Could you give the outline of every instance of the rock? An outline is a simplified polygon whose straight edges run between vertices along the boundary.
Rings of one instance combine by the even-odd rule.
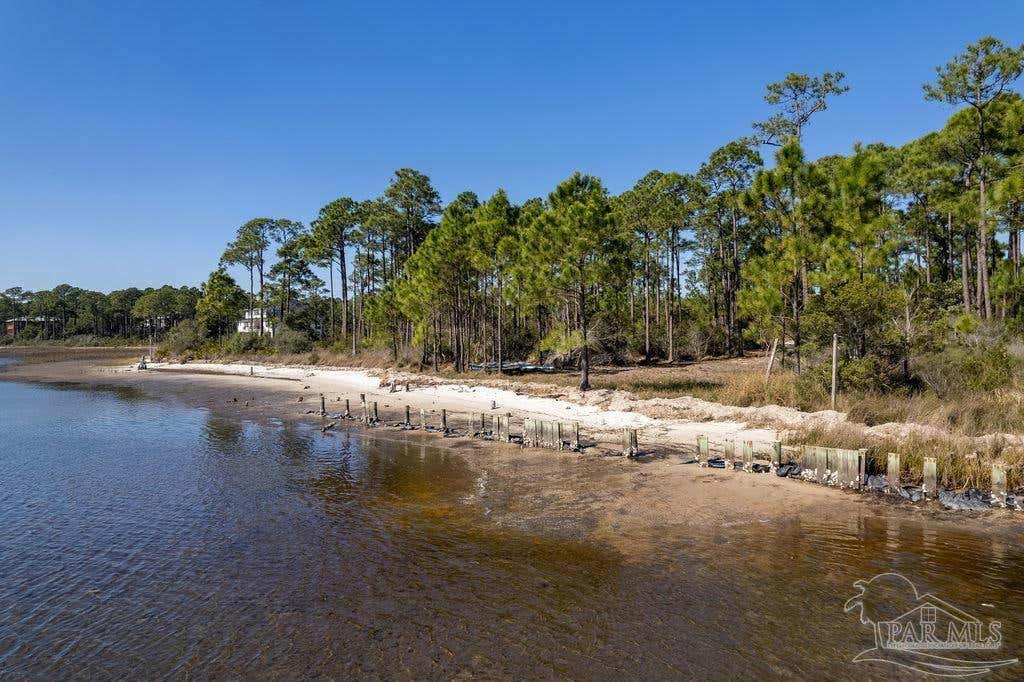
[[[793,477],[801,477],[803,470],[800,464],[795,464],[791,466],[788,476]]]
[[[784,477],[788,476],[790,472],[794,465],[788,464],[782,464],[776,471],[776,475],[780,477]]]
[[[976,511],[987,510],[991,508],[986,495],[975,489],[971,489],[963,493],[957,493],[943,489],[939,491],[938,498],[941,504],[948,509],[960,511]]]
[[[712,458],[707,461],[707,466],[710,468],[714,468],[725,469],[725,463],[724,459],[720,458]]]
[[[771,469],[769,465],[758,463],[754,463],[751,468],[752,473],[769,473]]]
[[[867,488],[878,490],[884,490],[889,487],[889,483],[885,475],[868,475],[865,484]]]

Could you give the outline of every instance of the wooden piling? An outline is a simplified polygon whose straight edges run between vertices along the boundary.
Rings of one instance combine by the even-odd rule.
[[[702,435],[698,437],[698,460],[701,462],[706,462],[709,458],[710,448],[708,436]]]
[[[937,494],[937,466],[936,459],[932,457],[925,457],[923,460],[923,491],[926,497],[935,497]]]
[[[776,337],[773,341],[765,373],[765,381],[767,381],[771,374],[773,367],[776,355],[779,339]]]
[[[409,405],[405,405],[405,420],[404,424],[407,428],[411,426],[411,409]]]
[[[743,470],[751,473],[754,459],[753,441],[749,440],[746,440],[742,442],[742,454]]]
[[[376,424],[379,422],[378,405],[377,401],[372,401],[372,423]]]
[[[369,407],[365,399],[362,402],[363,422],[368,425],[370,422],[370,418]]]
[[[325,416],[326,414],[326,404],[325,397],[322,393],[320,396],[321,408],[320,412],[321,416]]]
[[[888,453],[887,458],[887,471],[886,476],[889,486],[894,489],[900,487],[900,455],[897,453]]]
[[[773,457],[773,464],[776,466],[781,466],[782,462],[783,452],[782,441],[773,441],[772,445]]]
[[[633,457],[639,454],[637,434],[637,430],[634,428],[625,428],[623,435],[623,454],[629,457]]]
[[[564,450],[563,431],[563,425],[561,422],[557,422],[556,436],[557,444],[557,448],[560,452]]]
[[[835,410],[836,406],[838,369],[837,363],[838,359],[838,335],[833,333],[832,346],[831,391],[831,409]]]
[[[427,428],[426,410],[424,408],[420,408],[420,425],[421,429],[425,431]]]
[[[581,450],[580,435],[580,424],[578,421],[574,423],[572,445],[572,449],[576,451]]]
[[[447,412],[446,408],[441,408],[441,429],[443,433],[447,434],[449,431],[448,427]]]
[[[991,470],[991,490],[995,503],[1002,507],[1006,507],[1007,492],[1006,471],[1003,466],[993,464]]]

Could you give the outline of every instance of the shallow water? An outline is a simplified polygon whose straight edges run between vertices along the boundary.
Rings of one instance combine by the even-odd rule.
[[[619,677],[889,676],[900,670],[887,664],[851,664],[852,656],[872,645],[872,631],[842,610],[856,580],[895,570],[981,619],[1002,619],[1005,644],[998,659],[1024,653],[1024,546],[1002,535],[991,537],[933,521],[827,513],[794,520],[708,527],[695,532],[652,532],[652,550],[633,557],[593,538],[583,520],[549,531],[515,523],[496,485],[454,451],[287,424],[263,424],[161,400],[130,389],[90,390],[0,382],[0,674],[16,677],[297,676],[498,677],[524,676]],[[580,489],[587,487],[586,465],[579,464]]]

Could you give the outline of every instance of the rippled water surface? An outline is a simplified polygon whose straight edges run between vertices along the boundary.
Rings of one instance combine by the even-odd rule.
[[[857,515],[714,528],[686,535],[659,532],[645,555],[628,557],[579,527],[544,535],[495,518],[481,501],[487,482],[460,455],[446,449],[320,432],[300,425],[248,423],[236,417],[156,400],[132,390],[86,390],[0,382],[0,674],[13,677],[240,676],[503,677],[507,676],[640,677],[886,676],[896,669],[848,661],[872,643],[871,631],[842,609],[856,579],[896,570],[984,619],[1004,620],[1004,657],[1024,654],[1024,545],[930,522]]]

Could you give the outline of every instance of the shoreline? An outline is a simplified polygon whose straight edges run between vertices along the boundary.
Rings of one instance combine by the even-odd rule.
[[[72,360],[6,365],[0,379],[66,385],[132,387],[158,398],[165,398],[254,421],[288,420],[316,428],[324,423],[319,416],[319,393],[326,394],[328,412],[341,412],[344,398],[366,393],[368,401],[377,400],[384,426],[364,427],[357,421],[340,420],[330,433],[440,447],[460,452],[483,475],[502,479],[526,499],[535,499],[556,514],[588,517],[596,535],[630,554],[651,541],[651,533],[693,526],[752,525],[815,518],[876,517],[927,524],[935,523],[992,536],[1008,534],[1019,540],[1022,531],[1015,511],[994,509],[983,512],[947,511],[936,502],[913,504],[895,496],[852,492],[769,474],[750,474],[683,464],[678,448],[650,447],[650,455],[635,460],[616,454],[621,421],[651,419],[627,412],[606,416],[577,405],[589,446],[582,452],[545,450],[463,436],[443,437],[440,433],[393,428],[406,404],[421,406],[436,418],[442,408],[464,412],[497,395],[497,414],[511,411],[519,416],[555,416],[524,410],[524,405],[565,409],[565,402],[461,385],[410,387],[410,392],[391,393],[371,371],[253,366],[254,376],[248,376],[249,365],[186,365],[155,364],[152,370],[138,371],[125,365],[123,356],[118,361]],[[683,432],[708,433],[708,423],[682,424]],[[511,519],[512,523],[547,524],[547,518]],[[731,423],[718,428],[745,432]]]

